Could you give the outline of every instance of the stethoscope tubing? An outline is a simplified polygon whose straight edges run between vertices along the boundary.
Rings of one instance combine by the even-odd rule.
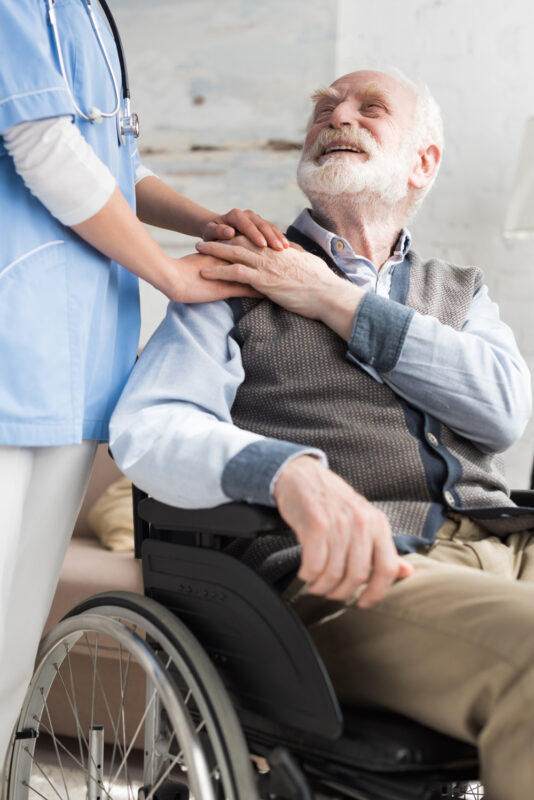
[[[49,18],[52,29],[60,66],[60,70],[68,92],[75,109],[79,116],[92,123],[99,122],[104,118],[110,118],[115,116],[120,112],[121,100],[119,90],[110,60],[102,38],[96,17],[93,10],[91,0],[85,0],[85,6],[110,76],[112,81],[115,100],[115,108],[111,111],[105,112],[92,106],[85,114],[76,101],[68,81],[59,34],[54,6],[56,0],[47,0]],[[99,0],[110,27],[117,49],[120,66],[123,95],[125,102],[125,113],[121,124],[123,135],[126,131],[134,133],[137,137],[139,133],[139,126],[137,115],[130,113],[130,97],[129,82],[125,55],[117,25],[106,0]]]

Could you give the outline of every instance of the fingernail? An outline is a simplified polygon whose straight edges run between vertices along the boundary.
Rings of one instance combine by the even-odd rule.
[[[260,242],[260,246],[265,247],[267,247],[267,240],[263,237],[261,237]]]
[[[201,273],[202,275],[209,274],[213,272],[213,268],[211,267],[204,267],[203,269],[202,267]]]
[[[229,238],[233,236],[233,229],[229,228],[225,228],[223,232],[224,236],[229,237]]]
[[[287,248],[288,247],[290,246],[290,243],[288,239],[284,236],[282,240],[283,242],[283,246]]]

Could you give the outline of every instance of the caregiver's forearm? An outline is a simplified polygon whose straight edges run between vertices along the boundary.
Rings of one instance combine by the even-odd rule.
[[[118,188],[116,188],[102,209],[88,219],[71,227],[79,236],[105,255],[119,263],[130,271],[149,282],[168,296],[172,298],[180,278],[175,262],[166,254],[148,232],[135,214]]]
[[[181,232],[193,236],[201,237],[203,227],[216,216],[216,212],[211,211],[181,195],[157,177],[153,175],[144,178],[136,184],[136,197],[137,215],[142,222],[155,226]]]

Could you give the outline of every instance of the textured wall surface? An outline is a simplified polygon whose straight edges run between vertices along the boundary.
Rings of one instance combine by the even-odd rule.
[[[505,243],[501,230],[525,118],[534,112],[532,81],[534,74],[534,7],[521,0],[469,0],[269,0],[138,0],[113,0],[128,58],[134,104],[141,117],[142,136],[139,142],[144,162],[180,191],[220,212],[235,206],[251,207],[279,224],[287,225],[304,203],[293,176],[299,152],[293,146],[302,140],[311,90],[354,68],[398,66],[411,76],[427,80],[443,110],[447,139],[441,176],[412,228],[417,249],[424,255],[438,255],[462,263],[475,263],[484,269],[492,297],[499,303],[503,318],[513,327],[525,357],[534,368],[534,338],[531,334],[534,294],[534,263],[528,243]],[[534,449],[534,428],[531,424],[520,442],[505,456],[512,486],[525,487]],[[165,301],[150,290],[143,289],[143,342],[164,312]],[[191,249],[191,238],[157,231],[158,240],[177,256]]]

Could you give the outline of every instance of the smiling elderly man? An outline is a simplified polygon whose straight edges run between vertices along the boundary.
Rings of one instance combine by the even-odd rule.
[[[479,746],[487,800],[531,800],[534,783],[534,570],[533,509],[519,509],[511,502],[498,455],[522,433],[530,408],[529,375],[508,327],[501,322],[477,268],[418,258],[405,227],[436,175],[443,145],[439,108],[426,89],[385,73],[362,71],[346,75],[314,95],[314,111],[298,170],[298,181],[311,203],[287,231],[295,246],[282,253],[261,251],[244,241],[240,244],[202,243],[197,250],[225,259],[229,265],[204,270],[205,276],[248,282],[267,297],[188,306],[170,304],[166,318],[139,360],[111,422],[113,456],[133,481],[162,501],[180,506],[207,507],[233,499],[276,505],[302,547],[299,575],[286,594],[307,624],[343,702],[389,708]]]

